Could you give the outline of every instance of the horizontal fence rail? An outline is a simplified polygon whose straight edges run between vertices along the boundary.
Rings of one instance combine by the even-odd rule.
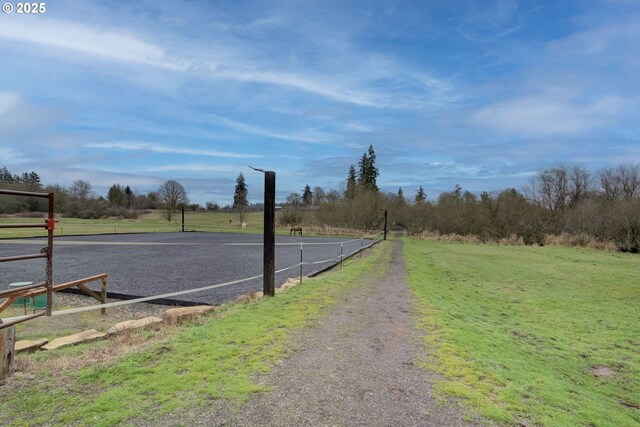
[[[8,190],[2,189],[1,191],[0,189],[0,194],[8,195],[21,196],[34,197],[45,198],[49,198],[51,197],[51,193],[47,193],[33,192],[24,191]]]

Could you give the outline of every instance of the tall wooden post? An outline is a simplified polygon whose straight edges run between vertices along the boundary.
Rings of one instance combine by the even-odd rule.
[[[264,296],[275,296],[275,202],[276,174],[272,171],[265,171],[264,206],[264,222],[263,267],[263,292]]]
[[[387,214],[387,210],[384,210],[384,229],[383,240],[387,240],[387,218],[388,218]]]
[[[183,205],[181,211],[182,228],[182,232],[186,231],[185,230],[185,209]]]

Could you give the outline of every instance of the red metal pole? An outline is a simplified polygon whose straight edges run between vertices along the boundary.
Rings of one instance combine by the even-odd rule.
[[[47,316],[51,316],[52,311],[53,295],[52,289],[54,284],[53,279],[53,241],[55,224],[54,215],[54,193],[48,193],[48,222],[47,253],[46,267],[47,283]]]

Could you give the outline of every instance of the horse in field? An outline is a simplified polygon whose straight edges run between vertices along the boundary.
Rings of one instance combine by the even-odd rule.
[[[292,226],[290,229],[290,235],[294,234],[298,234],[298,232],[301,237],[302,235],[302,227],[300,226]]]

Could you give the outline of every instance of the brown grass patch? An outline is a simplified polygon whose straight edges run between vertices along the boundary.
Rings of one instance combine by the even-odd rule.
[[[316,235],[332,237],[349,236],[364,237],[376,235],[380,233],[380,230],[359,230],[347,228],[333,227],[328,226],[324,225],[312,225],[308,226],[303,226],[303,234],[312,234]]]
[[[605,365],[596,365],[592,367],[591,367],[590,371],[597,377],[602,378],[607,378],[612,377],[616,375],[616,371],[609,367]]]
[[[567,233],[563,233],[559,235],[545,235],[544,242],[544,246],[571,247],[577,247],[609,251],[614,252],[619,250],[617,246],[614,242],[599,241],[595,238],[585,233],[580,233],[575,235]],[[477,244],[481,243],[498,244],[516,246],[526,246],[524,239],[520,236],[513,234],[507,238],[483,240],[474,235],[462,235],[454,233],[450,234],[441,234],[438,232],[425,231],[415,237],[422,239],[448,242],[467,243],[472,243]]]
[[[32,375],[41,372],[49,372],[62,374],[71,369],[76,370],[84,367],[119,359],[131,353],[160,342],[174,331],[175,327],[165,324],[163,328],[156,330],[135,330],[125,331],[100,342],[89,344],[87,348],[69,354],[69,352],[53,351],[47,353],[47,357],[38,360],[34,357],[17,357],[15,362],[17,377]]]
[[[563,233],[559,235],[545,235],[544,244],[549,246],[578,247],[602,250],[611,251],[617,251],[618,247],[612,242],[605,242],[599,241],[592,236],[585,233],[573,234]]]

